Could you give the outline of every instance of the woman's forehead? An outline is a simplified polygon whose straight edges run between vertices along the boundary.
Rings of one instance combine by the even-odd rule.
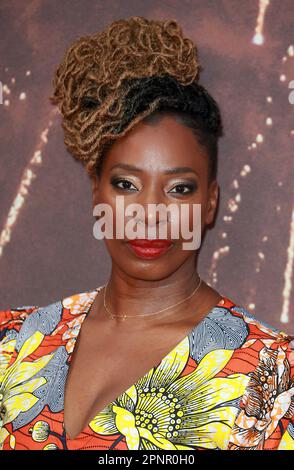
[[[195,134],[191,129],[178,122],[172,116],[165,116],[151,125],[147,123],[141,122],[133,128],[124,136],[118,139],[112,146],[107,153],[105,168],[109,171],[120,165],[125,164],[125,169],[128,170],[127,165],[130,166],[129,171],[154,172],[154,171],[163,173],[175,168],[184,167],[192,169],[194,172],[205,171],[207,164],[207,157],[205,148],[199,143]]]

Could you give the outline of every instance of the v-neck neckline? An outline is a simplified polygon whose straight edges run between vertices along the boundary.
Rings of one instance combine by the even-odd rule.
[[[77,333],[74,339],[74,344],[68,356],[68,363],[69,363],[64,381],[63,396],[62,422],[62,426],[66,441],[72,443],[77,441],[83,437],[89,428],[89,424],[107,408],[126,392],[130,387],[135,386],[144,379],[144,377],[148,376],[155,367],[159,367],[166,359],[169,356],[174,354],[176,350],[180,349],[184,341],[191,338],[206,320],[215,310],[216,308],[224,306],[226,302],[226,297],[222,295],[218,303],[212,307],[202,320],[192,327],[188,333],[159,361],[128,387],[93,416],[80,433],[75,438],[71,439],[67,433],[64,420],[65,398],[65,393],[67,380],[69,373],[69,369],[71,361],[82,325],[90,310],[99,292],[105,285],[104,284],[86,293],[89,297],[86,301],[84,306],[81,308],[80,312],[73,315],[75,319],[81,315],[83,316],[77,327]],[[92,431],[91,435],[93,435]]]

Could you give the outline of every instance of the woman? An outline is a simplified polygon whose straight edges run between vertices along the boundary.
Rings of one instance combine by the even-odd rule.
[[[294,390],[291,348],[293,337],[260,321],[244,308],[206,284],[197,272],[198,247],[183,249],[184,235],[172,236],[173,219],[148,213],[149,204],[173,205],[174,210],[197,205],[201,208],[201,218],[195,221],[191,212],[178,225],[200,230],[202,239],[208,226],[213,224],[217,206],[219,189],[216,178],[218,138],[222,135],[222,122],[217,103],[198,82],[199,67],[196,47],[190,39],[185,37],[176,21],[153,21],[138,16],[111,23],[105,31],[81,38],[70,46],[55,74],[52,101],[62,112],[66,148],[85,166],[92,184],[93,208],[102,203],[111,209],[115,230],[119,195],[125,205],[138,204],[146,211],[134,220],[137,227],[152,227],[162,242],[149,240],[153,237],[107,236],[104,241],[112,259],[111,275],[106,284],[95,289],[73,295],[44,307],[24,306],[0,312],[1,346],[0,393],[2,423],[0,441],[3,450],[48,449],[182,450],[229,449],[294,449],[293,431]],[[167,233],[164,237],[158,235],[164,221]],[[126,213],[121,226],[125,227],[129,221]]]

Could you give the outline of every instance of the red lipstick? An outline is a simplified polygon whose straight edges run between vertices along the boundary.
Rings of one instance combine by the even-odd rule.
[[[130,240],[127,244],[131,250],[135,252],[139,257],[147,259],[152,259],[157,258],[165,253],[172,245],[172,241],[165,239],[156,239],[152,240],[144,239],[136,239]]]

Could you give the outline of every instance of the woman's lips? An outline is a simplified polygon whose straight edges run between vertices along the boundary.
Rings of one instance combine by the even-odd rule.
[[[130,240],[127,244],[139,257],[152,259],[153,258],[157,258],[163,254],[171,247],[173,243],[169,240],[158,240],[160,239],[152,240],[148,240],[136,239],[134,240]]]

